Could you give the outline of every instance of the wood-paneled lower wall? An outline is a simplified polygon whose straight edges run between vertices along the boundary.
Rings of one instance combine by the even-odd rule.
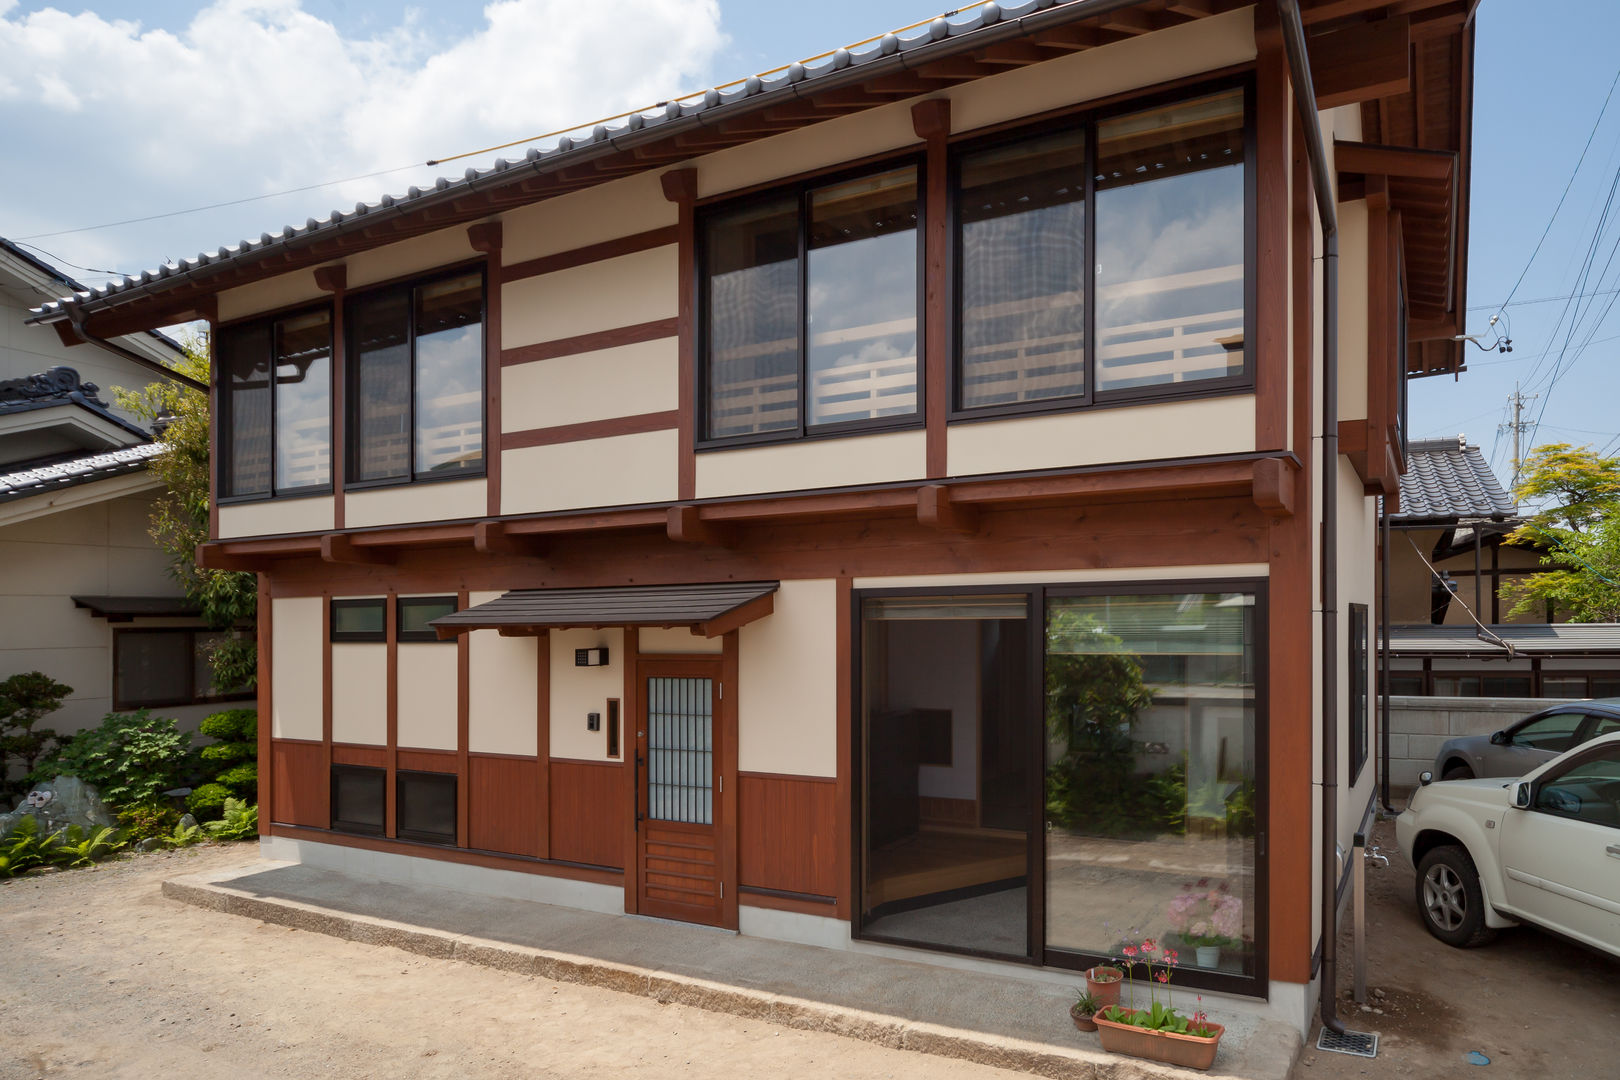
[[[323,828],[329,827],[330,780],[323,743],[311,741],[272,739],[270,770],[273,819],[282,823]]]
[[[739,886],[827,897],[836,897],[839,841],[836,780],[832,778],[797,777],[756,773],[738,774],[738,874]]]
[[[543,765],[538,759],[501,756],[471,755],[469,759],[468,825],[470,846],[477,849],[543,858],[548,857],[546,828],[547,810],[542,800],[544,788],[540,781]]]
[[[550,804],[549,811],[550,859],[617,868],[624,866],[624,838],[627,825],[627,796],[623,766],[617,763],[602,763],[554,759],[550,764]]]

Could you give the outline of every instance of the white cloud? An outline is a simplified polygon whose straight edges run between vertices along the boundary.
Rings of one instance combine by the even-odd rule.
[[[1,230],[44,232],[251,195],[416,163],[577,123],[705,86],[713,57],[724,43],[717,0],[501,0],[485,5],[483,25],[460,40],[435,40],[412,18],[365,38],[346,38],[335,26],[303,10],[298,0],[216,0],[176,33],[90,12],[72,15],[51,8],[22,14],[12,0],[0,2],[0,137],[26,155],[30,147],[7,133],[41,124],[67,130],[85,155],[29,191],[16,191]],[[297,201],[295,219],[425,180],[424,174],[399,175],[309,193]],[[200,241],[207,247],[276,227],[294,213],[281,200],[231,213],[228,233]],[[64,242],[84,260],[131,259],[129,239],[91,235]],[[93,171],[97,197],[63,202],[74,186],[62,174]],[[195,222],[178,218],[166,235],[191,236]],[[198,245],[181,243],[167,254],[190,254]],[[454,173],[487,157],[432,171]],[[142,253],[133,266],[157,261]]]

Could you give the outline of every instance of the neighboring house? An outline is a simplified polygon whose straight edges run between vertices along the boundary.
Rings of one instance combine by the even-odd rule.
[[[1403,696],[1490,698],[1578,698],[1620,696],[1620,624],[1549,623],[1544,612],[1510,616],[1514,601],[1503,593],[1504,586],[1545,569],[1540,550],[1507,542],[1507,537],[1523,521],[1510,494],[1501,487],[1479,447],[1462,436],[1411,442],[1398,508],[1390,521],[1390,693]],[[1470,612],[1489,629],[1482,632]]]
[[[64,733],[95,725],[106,712],[150,705],[194,728],[214,697],[200,651],[209,634],[178,588],[148,531],[152,500],[160,484],[146,466],[159,449],[140,420],[113,402],[112,387],[142,388],[179,355],[178,346],[159,333],[141,332],[118,336],[113,351],[75,341],[72,349],[49,327],[25,325],[29,308],[82,286],[21,248],[0,238],[0,678],[36,669],[75,689],[62,708],[40,724]]]
[[[523,157],[43,306],[35,319],[103,336],[204,317],[213,325],[217,471],[209,565],[260,572],[261,802],[267,852],[603,910],[662,916],[841,948],[905,945],[922,961],[939,952],[1076,970],[1117,948],[1126,932],[1174,933],[1184,889],[1200,877],[1226,885],[1232,943],[1203,967],[1184,949],[1177,985],[1249,997],[1303,1028],[1317,988],[1318,927],[1373,792],[1365,687],[1377,493],[1394,495],[1403,460],[1403,378],[1462,369],[1473,32],[1471,3],[1304,2],[1312,87],[1291,4],[1078,2],[993,6],[598,127]],[[1323,468],[1313,390],[1332,369],[1339,409],[1327,419],[1344,455]],[[1326,785],[1312,784],[1317,710],[1331,728]],[[1338,222],[1337,259],[1324,259],[1316,198]],[[1339,599],[1313,615],[1319,558]],[[1341,331],[1324,351],[1317,321]]]

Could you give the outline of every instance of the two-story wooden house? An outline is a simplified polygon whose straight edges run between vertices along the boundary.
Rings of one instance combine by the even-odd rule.
[[[851,949],[898,945],[1028,965],[1079,969],[1135,934],[1227,939],[1200,959],[1185,948],[1178,983],[1258,998],[1303,1026],[1315,990],[1322,892],[1372,796],[1364,686],[1375,524],[1371,493],[1397,491],[1404,377],[1458,370],[1464,300],[1473,3],[1438,0],[1040,0],[991,5],[602,124],[479,171],[228,247],[40,310],[93,336],[201,316],[213,326],[217,500],[207,563],[261,574],[262,827],[276,856]]]

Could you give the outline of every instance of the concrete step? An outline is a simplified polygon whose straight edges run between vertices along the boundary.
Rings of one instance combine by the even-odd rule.
[[[1297,1033],[1285,1023],[1244,1015],[1211,1017],[1228,1026],[1213,1069],[1202,1073],[1105,1053],[1094,1034],[1075,1031],[1066,1013],[1074,986],[849,951],[778,942],[706,928],[467,893],[439,887],[376,881],[296,863],[259,862],[240,869],[181,877],[164,882],[163,895],[197,906],[354,941],[554,980],[591,985],[794,1028],[826,1031],[883,1045],[1057,1078],[1112,1080],[1205,1076],[1247,1080],[1285,1080],[1299,1046]],[[1177,1001],[1190,1006],[1195,995],[1184,991]]]

